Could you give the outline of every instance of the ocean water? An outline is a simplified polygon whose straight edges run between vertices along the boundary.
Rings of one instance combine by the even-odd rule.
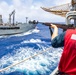
[[[51,39],[50,39],[51,37],[49,29],[49,27],[39,24],[36,27],[36,29],[31,30],[25,33],[14,35],[4,36],[0,36],[0,75],[50,75],[50,74],[57,66],[58,65],[62,50],[61,48],[53,48],[51,45]]]

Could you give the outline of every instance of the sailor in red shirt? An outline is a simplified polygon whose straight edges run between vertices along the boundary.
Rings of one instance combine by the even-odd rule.
[[[62,55],[59,63],[59,66],[58,66],[59,74],[56,75],[76,75],[76,29],[69,29],[65,32],[65,35],[64,35],[64,40],[62,40],[61,42],[58,42],[58,43],[62,43],[63,42],[64,44],[63,46],[64,46],[63,52],[62,52]],[[51,24],[51,27],[54,28],[54,31],[52,36],[52,45],[53,47],[60,47],[60,45],[58,46],[56,45],[57,43],[56,43],[59,37],[61,34],[58,36],[58,29],[56,25]],[[54,40],[56,40],[55,42]],[[57,38],[58,37],[58,38]],[[56,39],[57,39],[57,40]],[[53,41],[54,41],[54,42]]]

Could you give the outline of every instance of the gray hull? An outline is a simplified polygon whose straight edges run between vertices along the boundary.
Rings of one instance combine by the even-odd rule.
[[[0,25],[0,35],[11,35],[16,34],[23,33],[35,28],[37,26],[35,24],[25,23],[19,23],[21,24],[13,25],[5,25],[7,26]]]

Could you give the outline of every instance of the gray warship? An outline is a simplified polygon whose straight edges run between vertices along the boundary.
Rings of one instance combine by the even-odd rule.
[[[27,18],[29,17],[26,17],[26,22],[25,23],[17,22],[15,24],[15,11],[14,9],[11,13],[10,15],[9,13],[9,22],[7,23],[3,23],[2,15],[0,15],[0,36],[3,35],[10,35],[23,33],[33,29],[37,26],[36,25],[34,22],[36,21],[34,19],[32,22],[28,21],[27,23]]]

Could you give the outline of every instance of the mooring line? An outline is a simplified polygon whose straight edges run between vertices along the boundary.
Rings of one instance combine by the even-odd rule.
[[[43,53],[44,52],[49,51],[51,48],[52,47],[45,49],[47,50],[40,51],[40,52],[29,57],[24,59],[25,60],[22,60],[9,66],[2,69],[0,69],[0,73],[1,72],[5,71],[17,65],[26,61],[27,60],[39,55]]]

